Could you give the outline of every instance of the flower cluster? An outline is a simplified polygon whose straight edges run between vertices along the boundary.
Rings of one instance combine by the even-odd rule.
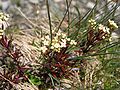
[[[108,24],[109,28],[113,29],[117,29],[118,28],[117,24],[113,21],[109,19],[108,22]]]
[[[101,24],[99,24],[98,29],[100,33],[101,31],[104,35],[102,37],[104,40],[109,34],[110,36],[110,29],[108,27]]]
[[[78,43],[74,41],[76,40],[72,40],[69,38],[67,38],[66,34],[61,32],[59,32],[56,34],[55,35],[52,40],[52,42],[50,42],[50,38],[49,35],[46,36],[42,38],[42,44],[43,46],[39,49],[44,53],[49,49],[56,52],[60,52],[61,49],[67,47],[67,45],[75,45]],[[51,45],[50,46],[50,44],[51,44]]]
[[[3,29],[4,31],[9,25],[7,21],[8,21],[9,17],[9,15],[8,14],[0,13],[0,38],[2,38],[2,36],[4,33]]]
[[[105,26],[101,24],[96,25],[96,21],[92,19],[90,19],[88,22],[89,22],[90,25],[89,27],[92,28],[94,30],[96,26],[97,27],[98,26],[98,32],[97,33],[98,33],[98,36],[97,36],[101,40],[101,39],[104,39],[108,37],[110,37],[111,33],[112,30],[116,29],[116,28],[118,28],[117,24],[114,21],[111,20],[110,19],[108,20],[108,25]],[[94,31],[93,32],[94,32]],[[99,37],[98,36],[99,36]]]
[[[24,72],[29,69],[26,68],[28,68],[27,65],[22,64],[20,60],[23,56],[23,55],[20,50],[21,49],[18,49],[14,44],[13,46],[12,40],[13,39],[9,38],[5,35],[4,36],[4,31],[8,26],[9,25],[8,22],[9,16],[8,14],[0,13],[0,44],[3,50],[2,52],[2,49],[0,53],[3,53],[3,51],[5,54],[5,56],[3,55],[4,58],[8,57],[11,59],[7,59],[12,63],[9,63],[13,65],[11,66],[8,62],[7,66],[9,66],[8,68],[10,69],[9,72],[2,74],[2,76],[4,76],[10,81],[14,83],[18,83],[23,80],[26,81],[27,81],[27,77]],[[5,48],[6,51],[4,52],[4,50]],[[11,61],[12,58],[13,64]],[[16,68],[13,68],[14,67]]]
[[[0,12],[0,20],[5,21],[7,21],[9,18],[9,14],[7,14]]]
[[[103,33],[102,36],[103,40],[104,39],[109,36],[111,35],[111,31],[117,28],[118,28],[117,24],[113,21],[109,19],[108,22],[108,24],[109,25],[105,26],[101,24],[98,25],[98,29],[100,33],[101,32]]]
[[[92,47],[100,43],[101,43],[102,40],[110,40],[111,35],[113,30],[116,28],[118,28],[117,24],[115,23],[113,22],[115,21],[109,20],[108,19],[108,24],[104,26],[105,25],[99,24],[96,25],[96,21],[92,19],[91,19],[87,22],[89,22],[91,26],[89,26],[88,30],[87,41],[85,45],[84,44],[84,48],[81,48],[84,50],[81,50],[85,53],[89,51],[89,49],[90,51]]]
[[[95,29],[96,23],[97,22],[93,19],[91,19],[87,22],[89,22],[91,28]]]

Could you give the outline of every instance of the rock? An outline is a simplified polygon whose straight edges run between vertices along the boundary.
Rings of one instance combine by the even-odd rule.
[[[58,3],[62,1],[60,0],[53,0]]]
[[[7,1],[1,1],[2,10],[5,11],[7,10],[10,5],[10,0],[5,0]]]
[[[39,0],[29,0],[30,2],[34,4],[38,4],[39,2]]]
[[[86,6],[91,9],[94,7],[95,3],[91,2],[88,2]]]

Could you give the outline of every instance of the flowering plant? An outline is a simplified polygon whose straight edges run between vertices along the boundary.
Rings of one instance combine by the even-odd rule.
[[[98,82],[107,83],[105,82],[108,80],[103,80],[102,82],[100,78],[99,80],[100,75],[102,74],[104,70],[100,70],[105,67],[107,63],[107,62],[103,60],[111,58],[107,56],[110,54],[114,54],[113,53],[106,49],[110,47],[109,46],[117,44],[115,43],[110,44],[112,39],[111,35],[118,27],[116,23],[111,19],[113,18],[103,18],[107,16],[107,14],[103,15],[104,17],[97,19],[94,16],[94,11],[97,5],[97,2],[96,4],[92,10],[85,16],[81,19],[80,17],[77,22],[76,20],[72,20],[69,15],[69,6],[68,2],[66,2],[67,4],[68,22],[65,23],[69,24],[65,28],[61,28],[62,24],[65,20],[64,20],[67,15],[65,14],[62,21],[59,24],[57,30],[53,28],[52,27],[52,23],[51,21],[48,2],[46,2],[48,14],[49,23],[50,29],[50,33],[44,34],[41,30],[39,41],[35,41],[34,44],[36,48],[39,52],[39,60],[42,61],[42,66],[38,69],[39,73],[36,74],[41,77],[41,81],[48,87],[53,88],[51,87],[56,88],[56,86],[61,86],[66,87],[66,84],[62,84],[62,82],[66,83],[71,84],[75,87],[79,88],[80,89],[97,88]],[[104,57],[102,60],[99,58]],[[101,87],[102,89],[102,84],[100,83]],[[102,22],[105,21],[107,22]],[[96,75],[95,77],[93,76]]]
[[[44,77],[42,78],[47,84],[53,77],[53,81],[56,80],[58,84],[59,82],[55,79],[70,78],[70,77],[75,75],[73,75],[73,71],[80,71],[85,73],[84,71],[87,67],[88,61],[87,63],[86,57],[87,55],[97,53],[95,54],[99,53],[99,48],[94,48],[99,45],[105,41],[110,42],[111,36],[112,31],[113,31],[118,28],[117,24],[113,21],[109,19],[105,26],[100,23],[96,22],[96,20],[91,19],[87,21],[88,25],[88,26],[86,34],[87,34],[86,38],[87,39],[83,41],[85,42],[79,41],[79,37],[75,40],[71,39],[71,37],[66,34],[62,31],[58,31],[58,32],[53,31],[52,36],[52,42],[49,35],[42,36],[40,42],[34,42],[35,46],[36,46],[38,51],[40,51],[40,59],[44,60],[43,61],[42,65],[44,66],[40,69],[42,70],[40,74],[40,75]],[[83,75],[79,73],[80,77],[81,76]],[[85,80],[81,79],[79,80],[83,81]],[[90,58],[88,55],[89,58],[90,60]],[[72,37],[72,34],[71,35]]]
[[[21,62],[20,59],[21,57],[22,59],[23,55],[20,50],[21,49],[19,49],[11,42],[13,41],[12,38],[8,38],[5,33],[5,31],[9,25],[8,20],[9,18],[7,14],[0,13],[0,48],[2,48],[0,52],[1,56],[0,56],[2,59],[1,58],[2,65],[0,66],[4,66],[5,64],[5,67],[1,68],[6,72],[0,71],[0,79],[2,78],[5,83],[9,82],[10,84],[14,86],[16,84],[23,80],[24,81],[28,81],[28,77],[26,76],[25,71],[29,69],[29,67]],[[7,69],[10,69],[8,72]]]
[[[84,90],[91,89],[89,90],[103,89],[108,90],[112,89],[118,85],[119,85],[119,67],[118,63],[120,59],[119,54],[120,56],[119,50],[120,44],[119,40],[113,41],[112,33],[118,28],[118,24],[113,21],[115,12],[117,5],[111,10],[99,15],[99,17],[96,16],[97,13],[95,12],[97,9],[98,0],[96,0],[96,4],[91,11],[86,14],[86,15],[82,17],[78,8],[75,7],[78,13],[76,17],[70,15],[70,10],[69,10],[72,0],[66,0],[67,8],[66,12],[61,21],[58,20],[59,23],[57,28],[55,24],[51,19],[48,0],[46,0],[46,4],[48,13],[49,30],[45,33],[39,26],[35,24],[31,21],[21,12],[21,14],[25,17],[27,21],[35,27],[35,37],[32,42],[28,43],[34,48],[35,54],[32,53],[35,58],[31,58],[32,60],[28,63],[24,64],[24,57],[30,57],[29,53],[22,53],[20,49],[16,47],[17,45],[12,44],[13,39],[8,37],[5,32],[5,31],[9,25],[8,20],[9,15],[0,13],[0,47],[2,48],[0,54],[0,61],[2,61],[2,64],[0,68],[5,66],[1,72],[0,70],[0,79],[3,81],[8,82],[12,85],[17,85],[17,84],[26,82],[31,84],[36,90],[35,84],[40,89],[46,89],[52,88],[56,90],[60,89],[60,90],[64,89],[79,90]],[[27,47],[24,43],[25,51]],[[32,49],[27,50],[32,52]],[[36,56],[36,51],[38,56]],[[35,61],[32,59],[36,59]]]

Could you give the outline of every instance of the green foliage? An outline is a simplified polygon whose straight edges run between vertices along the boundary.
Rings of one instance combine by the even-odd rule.
[[[34,75],[30,75],[29,78],[30,82],[33,84],[38,86],[41,85],[41,81],[40,77]]]

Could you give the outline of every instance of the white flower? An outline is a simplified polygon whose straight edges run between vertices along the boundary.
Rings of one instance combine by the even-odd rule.
[[[96,21],[92,19],[91,18],[88,22],[92,25],[96,25]]]
[[[60,48],[60,44],[59,43],[55,43],[54,46],[56,48]]]
[[[61,35],[61,31],[60,31],[55,35],[60,36]]]
[[[58,43],[52,43],[52,46],[50,47],[53,51],[60,52],[60,44]]]
[[[112,37],[110,37],[109,39],[110,43],[112,41]]]
[[[0,13],[0,19],[4,21],[8,21],[9,17],[9,15],[8,14]]]
[[[109,19],[108,21],[111,27],[116,28],[118,28],[117,24],[113,21]]]
[[[98,29],[101,30],[103,30],[104,32],[105,28],[104,25],[100,24],[99,25]]]
[[[99,81],[95,84],[101,85],[102,83],[102,81]]]
[[[44,45],[49,46],[49,44],[50,42],[46,40],[44,40],[43,43]]]
[[[61,39],[60,45],[62,46],[60,47],[66,47],[66,39]]]
[[[43,38],[42,36],[41,40],[45,40],[44,36]]]
[[[106,33],[109,34],[110,34],[110,29],[109,28],[104,26],[105,25],[99,24],[99,28],[98,26],[99,30],[101,30]]]
[[[62,42],[66,43],[66,39],[61,39]]]
[[[109,34],[110,34],[110,29],[107,27],[105,27],[106,32]]]
[[[70,38],[66,38],[67,41],[70,41]]]
[[[3,21],[0,19],[0,30],[2,27]]]
[[[47,47],[45,46],[41,47],[40,49],[44,54],[47,50]]]
[[[45,35],[45,39],[50,40],[50,38],[48,34],[46,37]]]
[[[54,47],[52,46],[49,48],[54,49]]]
[[[76,45],[78,43],[74,41],[76,40],[71,40],[70,43],[72,45]]]
[[[105,39],[105,36],[103,36],[102,39]]]
[[[7,21],[8,21],[9,17],[9,15],[7,13],[5,17],[4,15],[4,20]]]
[[[60,45],[60,47],[66,47],[66,42],[61,42]]]
[[[9,18],[9,15],[7,14],[5,14],[1,12],[0,15],[0,29],[1,29],[5,30],[9,25],[9,23],[7,22]]]
[[[1,29],[5,30],[9,25],[9,23],[5,21],[2,21],[0,18],[0,29]],[[2,28],[2,26],[3,26],[3,27]]]
[[[60,52],[60,48],[58,48],[54,50],[57,52]]]
[[[3,33],[4,35],[4,32],[1,28],[0,31],[0,38],[1,40]]]
[[[87,22],[92,23],[90,22],[95,22],[95,20],[91,19]]]
[[[66,34],[62,33],[62,38],[65,38],[66,36]]]

